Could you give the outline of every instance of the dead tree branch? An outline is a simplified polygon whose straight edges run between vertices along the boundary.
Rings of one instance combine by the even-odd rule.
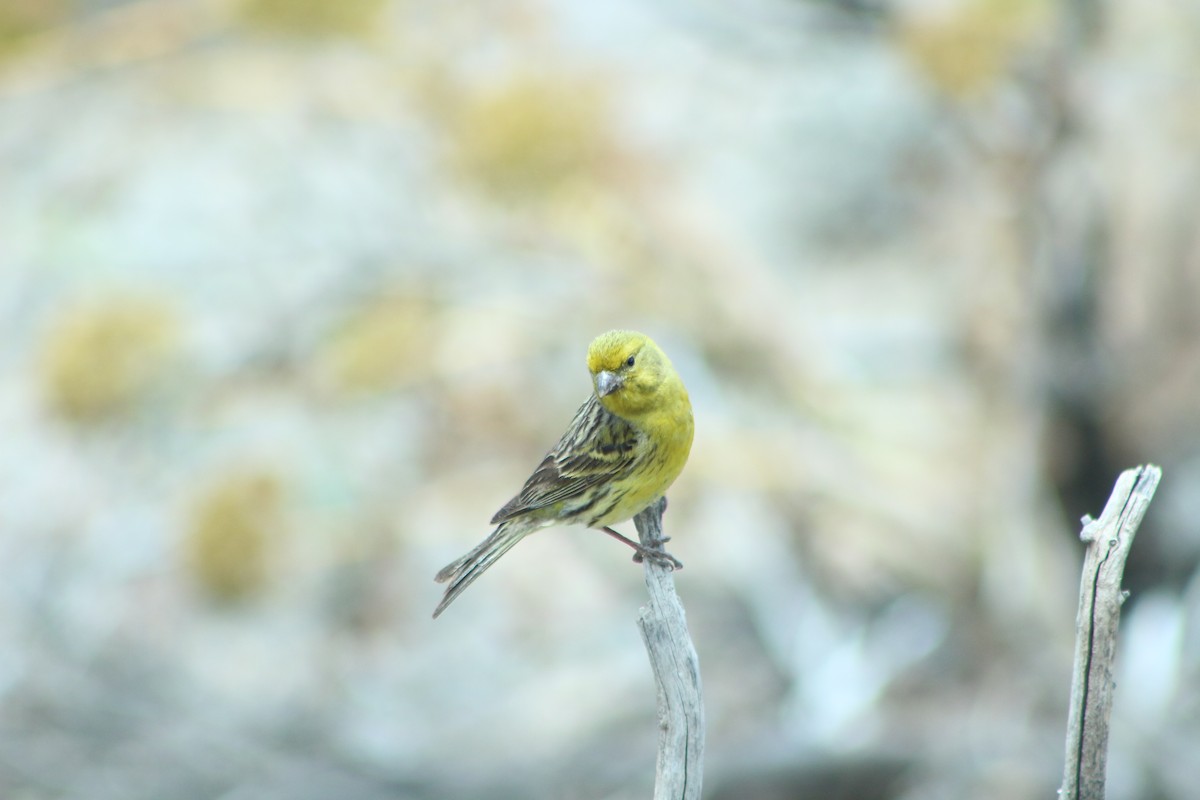
[[[1112,676],[1121,606],[1126,595],[1120,588],[1124,567],[1135,534],[1153,497],[1161,476],[1160,467],[1149,465],[1125,471],[1121,474],[1099,520],[1084,516],[1081,538],[1087,545],[1081,581],[1074,663],[1066,742],[1066,756],[1060,800],[1103,800],[1105,791],[1107,745],[1114,684]]]
[[[670,568],[647,558],[644,562],[645,579],[650,601],[640,612],[638,622],[649,656],[657,688],[657,707],[660,727],[654,800],[700,800],[702,787],[704,735],[704,710],[698,658],[687,628],[685,612],[675,590],[673,574]],[[660,499],[634,518],[642,546],[658,550],[662,543],[662,515],[666,505],[665,499]]]

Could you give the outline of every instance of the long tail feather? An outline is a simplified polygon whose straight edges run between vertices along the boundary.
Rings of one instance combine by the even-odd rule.
[[[527,534],[529,530],[507,524],[502,524],[478,546],[461,558],[444,567],[436,576],[435,580],[440,583],[450,581],[443,597],[433,614],[435,619],[475,580]]]

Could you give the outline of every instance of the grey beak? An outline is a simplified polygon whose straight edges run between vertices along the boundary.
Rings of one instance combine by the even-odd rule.
[[[598,373],[595,379],[597,394],[601,397],[607,396],[621,387],[623,383],[622,379],[614,373],[606,370]]]

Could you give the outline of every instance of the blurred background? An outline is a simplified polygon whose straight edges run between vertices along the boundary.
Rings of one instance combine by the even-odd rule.
[[[434,623],[435,571],[476,543],[588,394],[585,347],[602,330],[630,326],[656,337],[684,375],[697,413],[697,442],[665,517],[706,687],[709,726],[706,795],[714,800],[1049,798],[1060,782],[1079,564],[1079,516],[1099,513],[1121,469],[1153,461],[1166,473],[1128,566],[1107,795],[1114,800],[1195,798],[1200,728],[1200,4],[1175,0],[755,0],[747,4],[673,0],[463,0],[0,0],[0,796],[6,800],[608,799],[650,796],[656,739],[653,681],[634,620],[645,591],[627,550],[595,532],[561,528],[530,537]]]

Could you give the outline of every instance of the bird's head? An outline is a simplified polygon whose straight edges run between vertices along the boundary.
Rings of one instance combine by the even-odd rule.
[[[665,353],[648,336],[637,332],[617,330],[603,334],[595,339],[589,347],[587,361],[597,396],[606,409],[623,418],[636,417],[651,410],[662,383],[676,374]]]

